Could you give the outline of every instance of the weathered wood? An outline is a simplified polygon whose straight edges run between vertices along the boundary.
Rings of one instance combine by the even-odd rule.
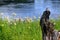
[[[58,36],[58,30],[54,30],[53,36],[53,40],[57,40]]]

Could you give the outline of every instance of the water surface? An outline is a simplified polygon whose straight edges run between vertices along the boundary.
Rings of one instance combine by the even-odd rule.
[[[35,2],[33,3],[21,3],[15,4],[11,3],[7,5],[0,6],[0,12],[3,12],[4,14],[4,16],[8,16],[11,17],[12,13],[16,13],[17,15],[16,16],[17,18],[22,17],[22,18],[27,17],[27,16],[33,18],[31,17],[36,16],[38,18],[39,16],[40,18],[43,12],[46,8],[47,6],[51,12],[51,16],[49,17],[54,18],[58,18],[58,17],[60,14],[60,4],[59,6],[60,2],[60,1],[56,0],[58,1],[46,0],[35,0]]]

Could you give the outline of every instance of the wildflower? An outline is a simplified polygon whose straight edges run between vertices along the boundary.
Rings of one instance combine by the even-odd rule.
[[[21,18],[16,18],[16,21],[21,21],[19,22],[25,21]]]
[[[39,22],[40,18],[39,16],[37,20],[38,20]]]
[[[12,24],[12,23],[13,22],[9,23]]]
[[[27,17],[24,18],[27,19]]]
[[[16,18],[15,21],[19,21],[19,18]]]
[[[32,19],[31,18],[27,18],[24,20],[28,22],[28,23],[32,22]]]
[[[16,13],[12,13],[13,16],[16,16]]]
[[[16,23],[13,24],[16,25]]]
[[[19,18],[19,21],[25,21],[21,18]]]
[[[8,20],[8,23],[10,23],[10,20]]]
[[[10,21],[9,16],[5,16],[5,18],[9,23]]]
[[[31,21],[29,22],[32,22],[32,18],[27,18]]]
[[[36,19],[36,16],[33,16],[34,19]]]
[[[24,21],[22,18],[21,21]]]
[[[5,15],[5,19],[8,19],[7,15],[6,17]]]
[[[3,13],[0,13],[1,16],[3,16]]]

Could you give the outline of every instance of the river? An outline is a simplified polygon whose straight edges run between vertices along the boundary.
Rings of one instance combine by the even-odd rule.
[[[11,17],[12,15],[12,13],[16,13],[16,18],[23,17],[21,18],[28,17],[26,16],[33,18],[31,17],[36,16],[38,18],[39,16],[40,18],[43,12],[46,8],[47,7],[50,9],[51,13],[50,17],[53,18],[58,18],[59,15],[60,17],[60,1],[56,0],[58,1],[53,1],[49,0],[45,1],[47,0],[43,1],[45,0],[35,0],[35,2],[33,3],[21,3],[15,4],[11,3],[7,5],[0,6],[0,14],[1,12],[4,13],[4,16],[2,17],[7,16]]]

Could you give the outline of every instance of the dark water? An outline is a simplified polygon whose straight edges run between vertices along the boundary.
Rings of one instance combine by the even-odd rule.
[[[29,17],[33,17],[34,16],[38,17],[41,16],[46,7],[48,7],[49,8],[51,12],[51,16],[49,17],[54,18],[58,18],[58,17],[60,14],[60,1],[56,0],[58,1],[53,1],[49,0],[45,1],[47,0],[43,1],[45,0],[35,0],[35,3],[23,3],[13,4],[13,3],[6,5],[0,6],[0,12],[4,13],[4,16],[8,16],[11,17],[12,13],[16,13],[17,14],[16,17],[20,18],[18,17],[22,17],[23,18],[28,16]]]

